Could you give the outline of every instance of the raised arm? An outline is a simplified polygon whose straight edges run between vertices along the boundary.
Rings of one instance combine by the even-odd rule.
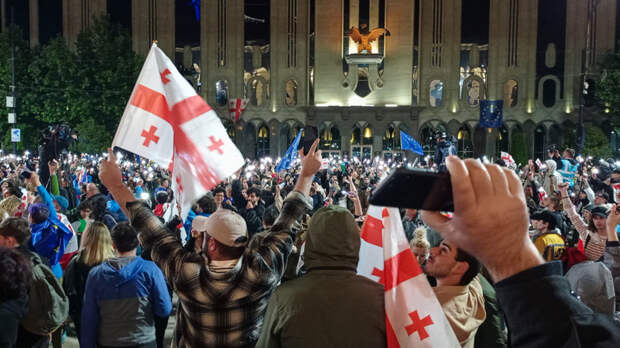
[[[29,182],[36,187],[37,191],[50,211],[50,216],[56,215],[56,210],[52,198],[48,192],[45,188],[41,183],[38,174],[35,172],[31,172],[31,176],[28,180],[27,178],[25,182]]]
[[[578,232],[581,238],[585,241],[587,237],[588,231],[588,226],[577,212],[572,202],[568,193],[568,183],[563,183],[558,186],[560,191],[562,203],[564,209],[573,225]]]
[[[108,148],[108,158],[102,161],[99,176],[101,182],[108,190],[112,195],[114,199],[119,205],[124,214],[129,217],[129,212],[127,209],[126,204],[135,200],[134,196],[130,189],[122,183],[122,174],[120,169],[116,162],[116,158],[111,148]]]

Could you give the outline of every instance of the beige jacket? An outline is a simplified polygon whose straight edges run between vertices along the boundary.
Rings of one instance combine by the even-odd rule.
[[[451,326],[462,347],[467,348],[474,348],[474,340],[478,327],[484,322],[486,315],[484,304],[484,298],[482,289],[478,276],[465,286],[438,286],[433,289]]]

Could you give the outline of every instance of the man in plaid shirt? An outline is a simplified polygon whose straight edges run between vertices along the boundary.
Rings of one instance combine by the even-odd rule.
[[[179,347],[253,347],[259,336],[268,300],[273,290],[279,283],[284,271],[288,257],[291,251],[294,237],[293,224],[308,210],[312,208],[308,195],[314,174],[321,168],[321,152],[316,150],[318,139],[305,157],[302,153],[302,168],[294,190],[286,198],[281,212],[272,228],[268,231],[255,235],[246,246],[236,247],[234,243],[223,243],[211,236],[223,236],[222,230],[208,232],[206,254],[198,254],[184,250],[179,240],[167,232],[166,228],[150,210],[137,202],[131,192],[122,182],[121,172],[110,149],[108,159],[101,164],[100,179],[123,209],[133,225],[141,234],[143,248],[152,249],[152,260],[161,267],[169,283],[173,285],[179,299],[174,346]],[[218,228],[245,225],[235,224],[236,218],[229,215],[227,224],[217,224]],[[234,227],[230,229],[233,234],[240,232]]]

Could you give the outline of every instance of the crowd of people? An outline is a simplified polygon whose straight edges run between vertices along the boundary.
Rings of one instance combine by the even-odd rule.
[[[549,148],[545,160],[534,159],[523,165],[498,160],[493,164],[484,159],[458,159],[449,148],[438,156],[414,161],[373,158],[322,157],[316,143],[285,171],[275,172],[278,159],[247,160],[245,166],[195,203],[187,217],[181,218],[167,171],[146,160],[120,151],[94,155],[63,153],[44,163],[46,156],[10,155],[0,158],[1,197],[0,211],[0,347],[60,347],[65,334],[78,337],[81,347],[162,347],[169,317],[176,314],[173,347],[386,347],[387,343],[383,285],[357,274],[360,245],[360,229],[366,219],[371,191],[396,167],[446,169],[451,177],[454,206],[453,214],[401,208],[404,231],[417,260],[422,267],[461,347],[620,347],[620,165],[611,160],[577,156],[572,149]]]

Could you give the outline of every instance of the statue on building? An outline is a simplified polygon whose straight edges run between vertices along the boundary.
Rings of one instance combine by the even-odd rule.
[[[358,54],[364,53],[368,54],[372,53],[371,43],[379,38],[383,35],[390,36],[390,31],[384,28],[376,28],[369,31],[367,24],[362,24],[359,29],[355,26],[350,29],[348,34],[351,39],[358,44]]]

